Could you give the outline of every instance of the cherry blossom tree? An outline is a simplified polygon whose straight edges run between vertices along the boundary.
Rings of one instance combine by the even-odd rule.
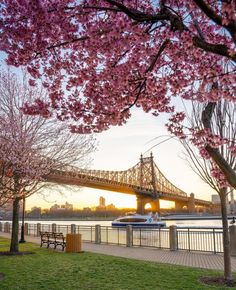
[[[13,200],[13,208],[12,231],[10,250],[12,252],[18,252],[19,206],[20,200],[31,195],[47,184],[44,181],[47,175],[54,170],[59,170],[68,165],[76,165],[83,166],[90,152],[94,151],[94,138],[90,136],[71,134],[65,124],[56,122],[55,119],[46,119],[41,116],[33,116],[25,115],[21,109],[23,104],[27,101],[31,101],[38,96],[45,98],[42,91],[36,88],[32,88],[23,80],[21,84],[17,79],[16,76],[9,72],[0,72],[0,152],[1,160],[0,175],[1,202]]]
[[[39,99],[25,106],[25,112],[32,114],[40,114],[46,117],[54,115],[61,121],[70,121],[70,131],[84,133],[93,131],[98,132],[108,129],[112,125],[123,125],[131,115],[133,106],[156,115],[164,112],[170,114],[169,130],[180,138],[184,138],[182,122],[186,116],[181,112],[177,112],[171,101],[177,96],[185,100],[194,100],[208,104],[202,117],[205,130],[204,134],[211,136],[209,143],[205,143],[204,151],[199,148],[201,153],[209,155],[226,177],[231,186],[236,188],[236,173],[220,153],[217,146],[219,136],[213,136],[208,126],[217,101],[223,99],[235,102],[236,63],[236,18],[235,14],[236,4],[234,0],[223,1],[197,0],[121,0],[53,0],[49,1],[3,0],[0,9],[0,49],[7,52],[7,63],[16,66],[26,66],[31,76],[30,83],[32,87],[39,78],[49,93],[49,98],[45,100]],[[225,140],[225,145],[235,153],[235,140]],[[192,131],[193,137],[200,132]]]
[[[224,266],[224,276],[230,285],[232,281],[232,276],[230,254],[230,245],[227,210],[227,204],[228,196],[232,191],[228,189],[229,185],[225,177],[216,165],[211,159],[210,156],[206,156],[206,152],[204,152],[204,159],[196,149],[197,148],[190,145],[191,143],[183,139],[182,142],[186,150],[188,163],[195,173],[206,183],[219,194],[221,204],[221,208],[223,231]],[[223,140],[236,139],[236,104],[225,100],[221,100],[214,104],[215,108],[210,119],[209,127],[213,136],[219,136],[218,137],[218,143],[217,147],[220,153],[232,168],[236,168],[236,156],[225,144]],[[215,137],[214,137],[214,141],[211,145],[211,135],[199,133],[206,130],[201,119],[202,114],[208,105],[197,104],[193,103],[193,108],[191,114],[189,128],[191,130],[195,129],[198,133],[198,137],[194,136],[193,143],[198,143],[198,148],[202,148],[201,150],[205,151],[205,148],[206,138],[208,138],[207,142],[213,149],[215,146]],[[184,130],[189,130],[186,126]]]

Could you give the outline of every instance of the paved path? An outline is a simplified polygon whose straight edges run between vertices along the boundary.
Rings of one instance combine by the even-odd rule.
[[[181,265],[191,267],[210,269],[223,270],[223,254],[200,253],[196,252],[192,253],[185,251],[174,251],[158,249],[144,248],[138,248],[134,247],[130,248],[124,246],[97,244],[90,243],[84,242],[82,245],[82,250],[97,253],[108,255],[117,256],[127,258],[134,259],[164,263],[170,264]],[[35,243],[40,244],[40,238],[29,236],[25,236],[26,241]],[[236,257],[232,257],[231,261],[232,265],[232,271],[236,273]],[[0,232],[0,236],[10,238],[10,235],[5,233]]]

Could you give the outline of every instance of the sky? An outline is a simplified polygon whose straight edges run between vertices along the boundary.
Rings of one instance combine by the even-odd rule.
[[[135,109],[132,116],[126,125],[113,127],[105,132],[96,135],[98,142],[98,150],[92,155],[93,161],[89,169],[104,170],[125,170],[133,166],[138,163],[141,153],[148,157],[152,151],[155,163],[168,180],[176,186],[185,191],[188,195],[193,192],[197,198],[211,200],[211,194],[215,193],[192,171],[184,158],[183,154],[184,150],[182,146],[177,140],[171,139],[162,143],[160,143],[170,137],[165,127],[165,117],[156,117],[150,114],[145,113],[141,110]],[[136,207],[136,197],[133,195],[122,194],[118,193],[87,188],[80,188],[76,187],[71,192],[61,186],[60,191],[58,195],[58,188],[50,189],[50,193],[45,191],[45,197],[36,194],[28,198],[26,204],[27,210],[34,206],[40,206],[43,208],[51,207],[55,202],[60,205],[65,203],[66,201],[73,204],[74,208],[92,207],[98,205],[100,196],[104,197],[106,201],[106,205],[113,203],[116,207]],[[160,205],[164,207],[171,205],[164,202]]]

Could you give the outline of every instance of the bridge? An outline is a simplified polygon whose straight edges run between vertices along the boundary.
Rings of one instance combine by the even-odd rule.
[[[207,208],[212,206],[211,202],[194,198],[194,194],[192,192],[189,196],[183,191],[174,185],[164,176],[155,163],[153,157],[152,152],[150,157],[144,157],[141,155],[140,161],[134,166],[126,170],[122,171],[89,170],[81,169],[76,167],[70,166],[65,167],[63,170],[55,170],[47,176],[47,181],[60,184],[73,185],[81,186],[129,194],[137,195],[137,212],[143,214],[147,203],[151,204],[152,211],[160,212],[160,199],[170,201],[174,201],[176,209],[188,208],[189,212],[194,213],[196,207],[202,207]]]

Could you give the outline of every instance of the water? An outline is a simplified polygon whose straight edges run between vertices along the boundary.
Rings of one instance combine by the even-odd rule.
[[[166,221],[166,226],[168,227],[171,225],[175,225],[178,227],[222,227],[222,221],[213,219],[211,220],[174,220]],[[77,225],[92,226],[99,224],[102,226],[111,226],[111,221],[100,221],[96,220],[96,221],[91,220],[87,221],[83,220],[64,220],[66,221],[60,220],[33,220],[27,221],[28,220],[24,221],[27,222],[31,224],[35,224],[39,223],[44,224],[50,224],[55,223],[59,225],[68,225],[73,224]]]

